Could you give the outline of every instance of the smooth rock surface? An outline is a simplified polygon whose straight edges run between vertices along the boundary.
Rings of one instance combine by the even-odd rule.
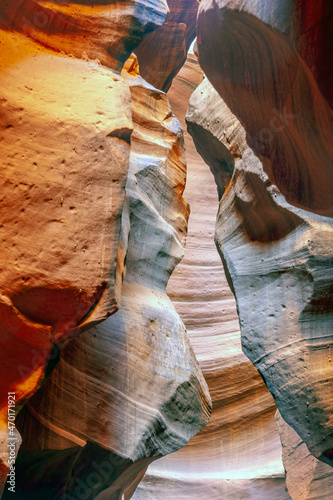
[[[167,92],[172,84],[173,79],[185,62],[189,48],[195,37],[197,12],[199,4],[197,0],[167,0],[169,11],[165,23],[159,28],[147,36],[135,51],[140,65],[140,72],[143,78],[157,88]]]
[[[277,410],[276,419],[279,429],[282,445],[282,454],[284,466],[286,470],[286,484],[290,495],[293,500],[327,500],[332,497],[333,485],[333,471],[332,467],[316,459],[309,451],[306,445],[297,434],[283,419]]]
[[[221,199],[226,187],[230,182],[234,169],[234,161],[239,155],[239,149],[246,141],[241,129],[236,127],[232,118],[228,121],[228,115],[225,116],[226,105],[222,100],[207,78],[205,78],[192,96],[190,102],[186,117],[187,129],[193,139],[196,149],[205,162],[210,168],[214,176],[217,187],[219,200]],[[228,144],[228,149],[224,146],[224,142]],[[204,111],[205,107],[207,110],[206,114]],[[220,124],[223,120],[223,126]]]
[[[214,87],[245,128],[248,144],[259,158],[270,181],[276,185],[289,203],[325,216],[333,216],[333,115],[327,100],[323,96],[316,80],[316,74],[312,72],[302,57],[305,47],[300,53],[296,51],[297,41],[293,26],[295,20],[290,1],[255,2],[244,0],[202,0],[198,15],[197,34],[199,61],[201,66]],[[317,26],[325,16],[325,10],[321,11],[321,3],[317,3],[315,22]],[[307,42],[309,46],[321,44],[310,37]],[[327,25],[327,37],[331,36],[332,27]],[[327,77],[331,79],[329,63]]]
[[[135,1],[113,3],[88,1],[71,3],[27,0],[3,0],[0,6],[0,106],[1,174],[0,235],[2,243],[0,261],[0,441],[7,438],[7,391],[16,392],[15,412],[19,411],[22,405],[39,386],[46,372],[52,366],[51,354],[53,345],[107,317],[118,309],[128,234],[121,234],[121,222],[129,159],[132,128],[130,93],[128,85],[114,69],[120,69],[134,47],[140,43],[145,33],[163,23],[167,13],[167,5],[161,0],[150,3]],[[4,481],[8,471],[7,451],[0,451],[0,484]]]
[[[226,105],[218,104],[222,111],[219,123],[211,124],[210,131],[227,150],[233,144],[232,150],[236,157],[233,176],[222,197],[217,218],[215,239],[225,267],[230,285],[235,294],[241,329],[243,350],[260,372],[273,396],[283,417],[305,442],[313,455],[332,465],[333,435],[332,431],[333,397],[332,381],[333,373],[331,354],[333,340],[332,331],[332,288],[333,238],[332,219],[314,214],[288,204],[277,188],[269,180],[260,162],[246,142],[246,133],[241,124]],[[212,106],[207,87],[202,94],[199,87],[192,96],[187,121],[191,122],[201,115],[210,116],[209,102]],[[221,130],[231,130],[239,139],[237,152],[236,145]],[[198,128],[205,122],[201,118]],[[225,168],[222,156],[221,169]],[[200,131],[195,140],[200,140]]]
[[[136,48],[146,35],[164,23],[168,11],[167,0],[75,0],[68,2],[61,0],[3,0],[0,7],[0,28],[9,32],[13,31],[22,34],[57,53],[62,53],[72,57],[87,60],[97,60],[103,65],[120,71],[132,51]],[[11,47],[15,53],[19,52],[14,40]]]
[[[1,130],[2,179],[1,216],[0,330],[1,357],[0,380],[1,419],[4,433],[7,425],[7,391],[16,392],[16,409],[38,386],[44,375],[53,344],[111,314],[119,307],[120,291],[126,246],[121,244],[120,225],[130,151],[129,143],[117,138],[120,127],[129,137],[132,130],[129,89],[117,74],[94,63],[56,56],[47,52],[40,53],[32,51],[32,42],[17,38],[22,44],[21,60],[2,65],[1,80],[2,109]],[[122,102],[122,107],[113,107],[110,102]]]
[[[186,326],[193,348],[208,384],[213,403],[213,410],[209,424],[182,449],[151,464],[133,496],[134,500],[176,499],[183,500],[219,500],[223,499],[266,500],[270,498],[277,500],[291,499],[285,489],[284,471],[281,458],[281,446],[274,416],[276,409],[274,402],[257,371],[241,350],[239,325],[234,297],[227,283],[214,241],[214,229],[218,203],[218,197],[214,180],[207,167],[195,150],[191,137],[185,132],[185,138],[188,174],[185,195],[191,206],[185,255],[169,280],[167,291]],[[190,95],[202,81],[202,73],[193,54],[189,54],[187,61],[175,80],[168,94],[173,109],[185,127],[185,116]],[[209,108],[210,117],[215,112]]]
[[[182,197],[185,184],[186,170],[182,131],[179,123],[172,112],[166,96],[148,84],[139,76],[136,60],[132,57],[126,65],[128,74],[123,73],[131,88],[134,130],[132,135],[130,167],[126,190],[129,207],[129,220],[122,223],[129,229],[129,240],[120,310],[101,324],[83,333],[72,341],[62,350],[59,364],[43,387],[31,400],[26,411],[19,416],[19,427],[24,441],[18,457],[18,465],[21,469],[19,489],[22,498],[30,498],[25,488],[28,483],[34,499],[43,495],[80,498],[81,480],[85,485],[87,498],[112,499],[130,498],[148,463],[185,445],[191,437],[205,426],[209,418],[211,403],[207,387],[189,343],[185,328],[165,292],[168,279],[175,266],[183,256],[189,206]],[[87,479],[97,470],[98,476],[93,485],[81,476],[83,468]],[[74,460],[71,478],[67,477],[68,460]],[[57,463],[60,471],[56,474],[47,472]],[[102,473],[107,467],[105,461],[109,464],[106,478]],[[37,463],[40,473],[32,475]]]

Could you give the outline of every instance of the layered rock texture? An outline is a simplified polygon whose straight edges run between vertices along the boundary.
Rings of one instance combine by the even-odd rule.
[[[172,113],[166,97],[139,77],[136,59],[130,58],[122,75],[130,85],[134,129],[131,140],[131,153],[126,195],[129,206],[129,218],[123,217],[123,234],[129,233],[128,249],[126,257],[126,274],[122,289],[121,309],[101,324],[81,334],[62,349],[58,366],[17,420],[24,441],[17,459],[19,473],[18,493],[23,498],[80,498],[84,491],[85,498],[129,498],[146,467],[153,459],[179,449],[208,422],[210,411],[210,399],[207,387],[188,341],[185,328],[165,293],[165,288],[170,274],[183,255],[189,207],[182,197],[186,174],[182,132],[179,122]],[[57,473],[51,469],[56,462],[58,469]],[[72,470],[69,477],[68,462]]]
[[[187,53],[191,44],[195,37],[197,12],[199,4],[197,0],[168,0],[169,12],[165,22],[162,27],[149,34],[135,51],[139,61],[141,75],[149,82],[157,88],[167,92],[172,84],[173,79],[186,61]]]
[[[38,412],[31,403],[31,418],[26,407],[18,425],[25,432],[23,449],[17,461],[17,494],[22,498],[43,498],[69,492],[78,498],[88,486],[91,498],[110,485],[109,498],[118,498],[154,457],[176,450],[207,423],[210,411],[210,400],[205,383],[187,340],[185,329],[165,294],[165,287],[170,274],[182,255],[189,208],[182,198],[186,172],[181,129],[163,95],[140,80],[132,64],[129,69],[136,83],[124,79],[118,72],[134,47],[140,43],[144,35],[163,23],[168,7],[162,0],[150,3],[125,2],[100,5],[92,1],[79,3],[18,1],[1,3],[1,145],[3,185],[1,203],[2,259],[1,286],[1,480],[3,485],[9,469],[7,439],[8,391],[15,393],[16,413],[61,359],[58,370],[38,395]],[[121,345],[114,339],[114,352],[108,353],[106,348],[111,336],[108,323],[96,332],[90,328],[119,309],[122,287],[124,291],[122,313],[114,325]],[[94,481],[93,457],[106,458],[110,473]],[[120,371],[105,384],[100,378],[113,372],[112,358]],[[122,400],[116,417],[108,405],[108,396],[117,409],[115,394]],[[87,337],[80,337],[65,347],[69,338],[90,329]],[[132,112],[136,121],[131,160],[130,136],[133,130]],[[158,386],[162,397],[151,400],[152,385],[156,394]],[[128,372],[127,357],[139,372]],[[125,268],[125,255],[128,271],[126,284],[122,284]],[[139,364],[150,354],[152,363]],[[84,477],[89,481],[82,485],[75,483]],[[142,340],[141,352],[138,346],[138,334]],[[97,423],[91,414],[98,412]]]
[[[146,34],[163,25],[169,10],[165,0],[75,0],[71,2],[60,0],[3,0],[0,7],[0,26],[8,34],[13,31],[24,35],[44,48],[46,47],[58,53],[62,53],[72,57],[87,60],[97,60],[103,65],[110,68],[120,70],[130,54],[140,43]],[[17,55],[20,51],[20,47],[16,47],[16,38],[12,42],[12,48]],[[6,43],[11,41],[10,36]]]
[[[104,500],[207,499],[329,499],[332,495],[333,436],[332,346],[333,238],[332,59],[326,56],[332,42],[332,9],[328,2],[221,0],[102,0],[2,0],[0,7],[0,127],[2,184],[0,206],[2,248],[0,271],[0,495],[15,457],[15,496],[21,500],[68,499]],[[186,121],[197,150],[211,170],[213,177],[187,137],[190,179],[187,194],[194,208],[185,258],[167,288],[180,316],[165,291],[171,274],[184,255],[189,207],[184,198],[186,167],[183,132],[165,94],[169,87],[173,107],[183,120],[192,90]],[[196,32],[200,69],[193,56],[178,76]],[[214,239],[226,273],[213,246],[214,211],[218,210]],[[14,493],[6,488],[3,500]]]
[[[185,133],[185,138],[188,173],[185,195],[191,206],[185,256],[171,277],[167,290],[185,324],[196,355],[208,384],[213,403],[213,411],[210,421],[204,430],[196,436],[181,450],[151,464],[133,496],[133,500],[176,499],[186,500],[239,499],[267,499],[286,500],[291,498],[285,490],[285,482],[278,431],[274,421],[276,406],[260,376],[241,349],[239,325],[234,297],[227,283],[213,237],[218,201],[216,186],[207,166],[196,152],[190,136]],[[176,78],[168,94],[173,110],[182,121],[184,128],[188,100],[195,87],[202,82],[202,73],[194,55],[190,55],[185,65]],[[212,143],[203,141],[208,149],[212,149]],[[214,110],[209,109],[209,117],[213,116]]]
[[[331,164],[329,136],[333,130],[328,124],[321,130],[322,120],[330,119],[331,113],[303,61],[299,58],[298,75],[304,70],[316,95],[309,105],[298,101],[293,89],[287,81],[285,88],[274,81],[270,84],[271,73],[257,77],[263,93],[255,95],[256,86],[251,81],[252,59],[243,57],[243,71],[231,62],[232,53],[242,56],[237,50],[240,46],[237,37],[242,32],[246,37],[247,15],[224,8],[210,7],[209,2],[204,2],[200,8],[198,29],[199,39],[198,49],[201,62],[219,93],[226,96],[226,102],[221,100],[208,81],[204,82],[192,96],[187,118],[189,127],[198,149],[212,169],[221,199],[216,227],[216,242],[224,264],[230,286],[235,293],[241,328],[243,350],[259,370],[272,394],[283,417],[299,435],[314,456],[332,466],[332,369],[331,362],[332,336],[332,219],[321,214],[323,210],[308,198],[306,210],[295,206],[300,204],[292,193],[299,180],[295,161],[299,159],[297,148],[303,140],[305,152],[326,144],[326,163],[310,162],[307,168],[319,179],[325,168],[331,176]],[[262,128],[254,145],[250,120],[257,128],[260,119],[270,117],[268,103],[271,96],[285,106],[289,101],[294,105],[293,114],[286,116],[275,108],[277,121],[269,121],[271,129]],[[216,57],[212,43],[210,60],[203,63],[211,35],[205,29],[208,19],[210,29],[217,35],[224,36],[223,26],[230,35],[228,48],[230,57]],[[267,27],[249,15],[249,22],[257,23],[255,33],[268,41]],[[267,160],[272,165],[273,155],[282,177],[282,186],[267,166]],[[282,148],[285,133],[294,150],[294,158],[289,157],[288,148]],[[302,135],[300,117],[309,117],[304,126],[309,133],[312,126],[313,136]],[[252,116],[240,105],[246,93]],[[254,107],[262,98],[266,99],[263,113]],[[312,102],[323,104],[322,113],[315,114]],[[272,138],[267,142],[262,140],[269,131]],[[229,87],[231,80],[235,86],[232,97]],[[322,200],[331,201],[323,189]],[[288,168],[293,174],[293,182],[289,179]],[[328,191],[333,187],[327,178]],[[287,67],[282,58],[280,68]],[[245,28],[240,31],[238,21]],[[258,145],[266,147],[259,152]],[[255,50],[263,48],[258,43]],[[223,71],[217,64],[225,65]],[[284,197],[278,187],[286,192]],[[300,160],[306,170],[306,163]]]

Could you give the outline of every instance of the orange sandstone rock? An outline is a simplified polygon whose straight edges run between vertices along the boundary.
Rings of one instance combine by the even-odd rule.
[[[0,391],[1,440],[7,433],[7,391],[16,392],[16,411],[39,386],[45,374],[53,345],[107,317],[118,309],[128,234],[121,234],[121,222],[129,159],[132,127],[129,86],[114,69],[120,69],[134,46],[139,43],[146,32],[163,23],[166,13],[166,3],[157,0],[148,7],[140,2],[115,3],[73,2],[6,1],[0,5],[0,111],[1,175],[0,234],[2,245],[0,256],[0,348],[1,352]],[[8,472],[5,456],[1,451],[1,471]]]
[[[318,460],[310,453],[306,445],[294,430],[284,420],[277,410],[276,419],[281,437],[283,462],[286,472],[286,485],[290,495],[293,500],[316,500],[330,498],[333,487],[333,469],[329,465]]]
[[[122,73],[130,85],[134,126],[129,172],[126,189],[129,206],[129,221],[123,220],[123,226],[130,226],[125,278],[122,290],[122,301],[119,311],[102,323],[76,337],[62,350],[59,363],[40,391],[30,401],[27,410],[19,416],[19,427],[23,437],[23,445],[17,461],[20,472],[19,490],[29,498],[28,483],[34,495],[43,491],[48,495],[78,496],[82,481],[90,498],[130,498],[148,464],[156,458],[179,449],[208,422],[210,411],[210,399],[207,387],[187,337],[186,330],[165,291],[170,274],[183,255],[189,208],[182,195],[185,186],[186,170],[182,131],[179,123],[173,114],[165,94],[152,87],[139,76],[136,60],[132,57],[126,65],[127,73]],[[69,479],[65,465],[75,454],[75,463]],[[96,479],[92,485],[88,479],[93,473]],[[53,466],[58,463],[58,473],[52,472]],[[107,467],[108,476],[101,474]],[[96,465],[106,462],[99,470]],[[47,452],[43,462],[43,449]]]
[[[143,0],[113,0],[75,0],[68,2],[61,0],[3,0],[0,7],[0,26],[7,31],[15,31],[25,35],[44,46],[53,50],[76,58],[97,60],[102,64],[111,68],[120,70],[133,49],[140,43],[146,34],[163,24],[168,10],[166,0],[152,0],[148,3]]]

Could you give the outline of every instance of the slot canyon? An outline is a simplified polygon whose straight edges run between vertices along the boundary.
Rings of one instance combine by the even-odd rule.
[[[325,0],[0,0],[0,240],[0,499],[5,500],[327,500],[333,499],[333,61],[333,3]]]

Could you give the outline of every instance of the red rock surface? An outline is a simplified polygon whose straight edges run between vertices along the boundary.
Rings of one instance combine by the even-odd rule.
[[[302,45],[301,55],[295,49],[292,38],[285,34],[287,24],[292,25],[293,20],[286,6],[274,1],[260,8],[259,3],[242,2],[239,10],[239,2],[224,0],[204,0],[201,4],[198,16],[198,45],[199,61],[208,78],[234,114],[238,117],[245,128],[249,144],[257,156],[261,159],[264,169],[272,183],[276,184],[289,203],[325,215],[333,215],[333,148],[332,134],[333,126],[332,111],[319,89],[315,77],[301,56],[305,49]]]
[[[162,91],[168,91],[172,83],[173,79],[185,62],[189,48],[195,37],[196,31],[196,21],[198,6],[199,4],[197,0],[167,0],[170,11],[164,24],[152,33],[148,35],[135,51],[140,65],[140,72],[144,79]]]
[[[308,0],[306,3],[299,0],[294,2],[293,23],[292,33],[297,50],[312,72],[321,91],[331,107],[333,106],[333,95],[332,91],[333,85],[333,64],[332,57],[327,56],[331,53],[333,45],[333,3],[325,0]]]

